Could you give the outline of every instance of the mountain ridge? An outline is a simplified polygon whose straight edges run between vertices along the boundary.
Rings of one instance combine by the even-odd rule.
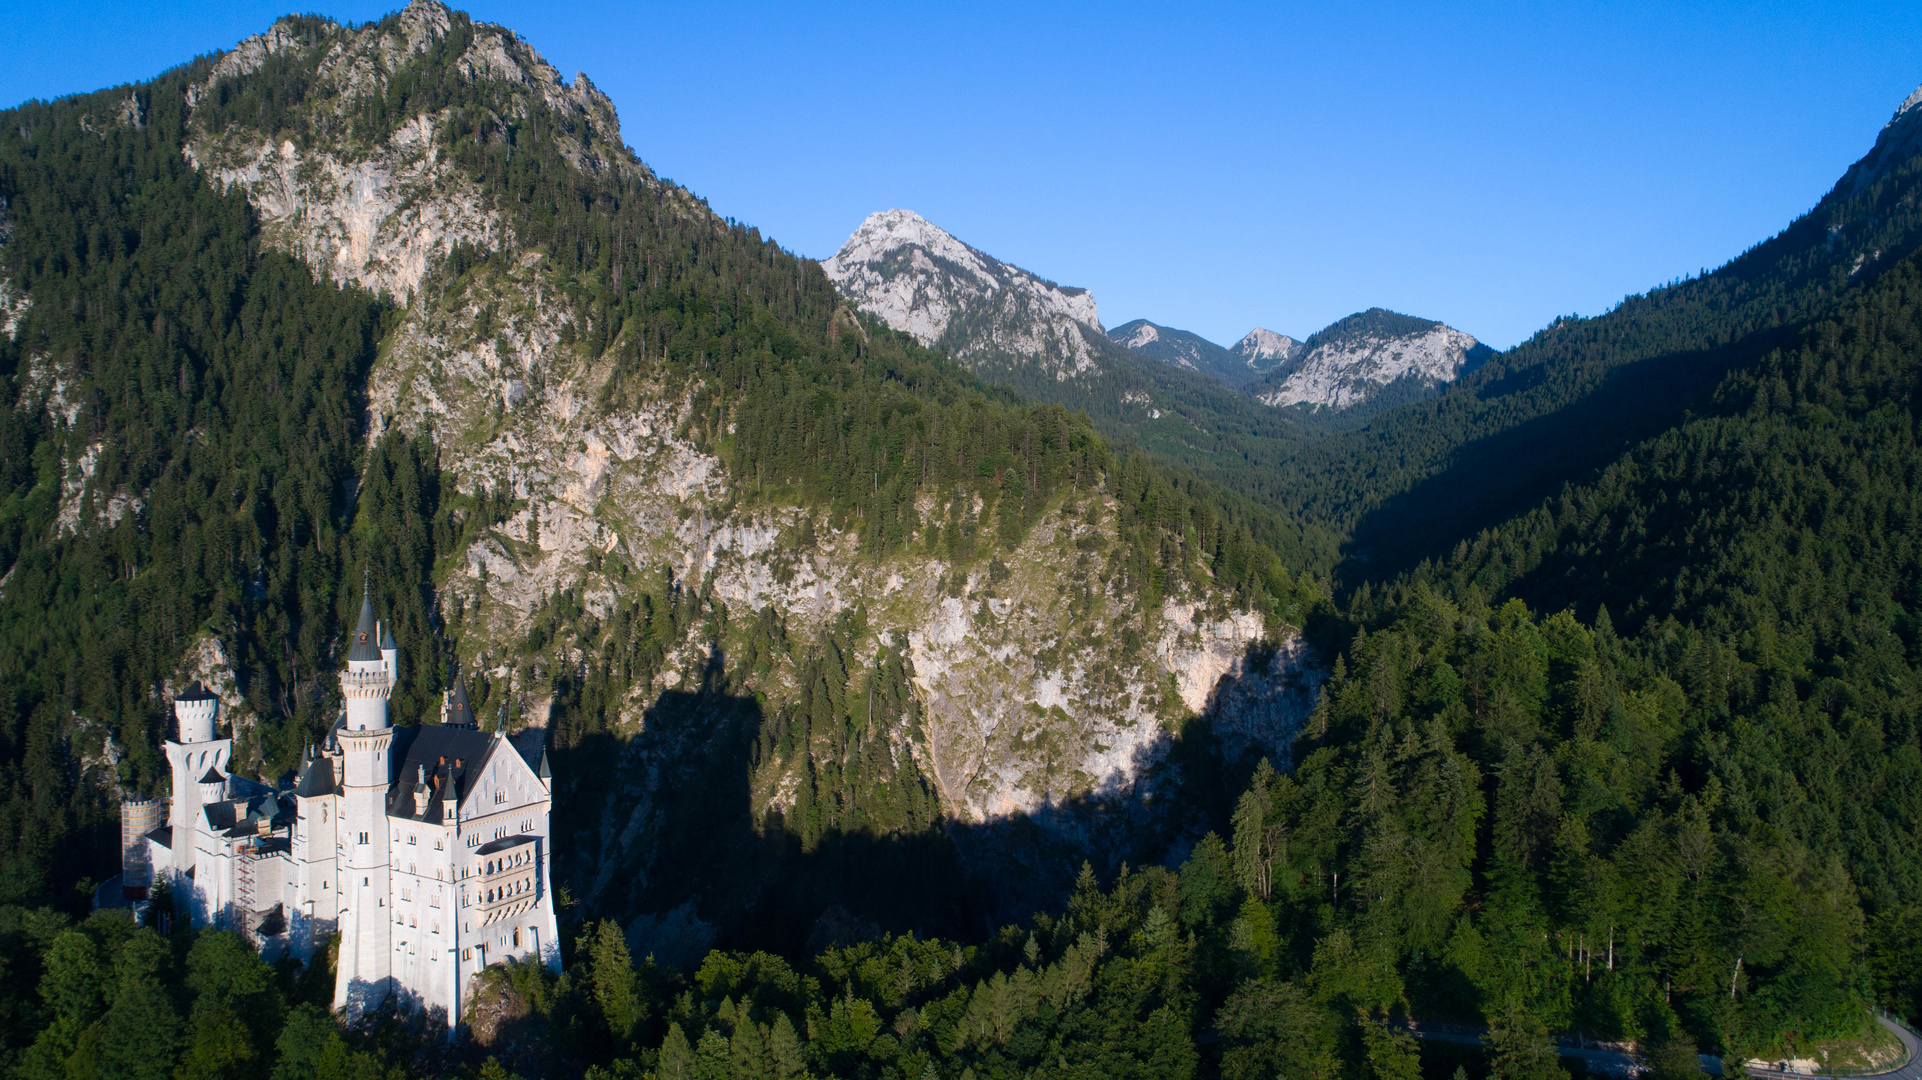
[[[1107,332],[1110,339],[1131,351],[1179,368],[1210,376],[1232,388],[1237,388],[1258,377],[1272,365],[1263,363],[1260,358],[1238,353],[1190,332],[1164,326],[1139,318]]]

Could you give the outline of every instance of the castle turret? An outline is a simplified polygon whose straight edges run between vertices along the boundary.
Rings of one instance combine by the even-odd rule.
[[[398,675],[398,646],[391,633],[391,625],[387,622],[382,622],[380,633],[380,650],[384,664],[390,676],[397,679]]]
[[[196,679],[186,691],[175,698],[174,707],[180,743],[211,742],[215,736],[215,722],[220,701]]]
[[[338,926],[341,934],[335,1005],[356,1016],[386,999],[392,985],[392,912],[387,905],[390,892],[390,841],[386,802],[392,782],[392,737],[387,706],[396,680],[379,644],[379,625],[374,615],[370,590],[365,596],[341,677],[346,706],[346,725],[336,736],[344,760],[339,841],[341,853]]]
[[[364,593],[363,603],[347,656],[347,669],[341,676],[343,695],[346,700],[348,732],[385,729],[389,727],[388,706],[395,680],[390,658],[398,654],[384,654],[379,644],[380,626],[375,617],[370,592]]]
[[[203,807],[223,801],[226,797],[227,779],[215,765],[209,768],[200,778],[197,784],[199,800]]]
[[[178,884],[196,866],[196,837],[200,829],[205,802],[201,780],[210,770],[223,773],[231,755],[232,740],[217,737],[216,723],[220,701],[197,680],[173,700],[179,740],[166,743],[164,748],[171,766],[172,796],[169,806],[169,853],[171,866],[166,868]]]
[[[125,897],[136,902],[147,899],[154,877],[147,834],[162,825],[165,820],[168,799],[123,799],[120,806],[122,840],[122,883]]]

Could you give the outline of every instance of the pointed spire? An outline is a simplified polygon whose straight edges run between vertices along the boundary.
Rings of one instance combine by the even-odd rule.
[[[347,661],[382,661],[377,637],[379,632],[371,597],[371,581],[369,577],[363,596],[363,601],[356,628],[351,639]]]
[[[448,694],[448,710],[446,724],[477,728],[478,724],[464,682],[456,668],[456,673],[453,685]]]

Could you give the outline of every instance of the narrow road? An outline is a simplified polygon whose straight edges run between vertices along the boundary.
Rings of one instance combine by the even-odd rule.
[[[1852,1080],[1922,1080],[1922,1040],[1905,1026],[1879,1014],[1875,1019],[1901,1042],[1905,1052],[1902,1064],[1880,1072],[1848,1074]],[[1567,1045],[1558,1040],[1555,1048],[1560,1056],[1582,1059],[1591,1072],[1627,1077],[1636,1076],[1643,1068],[1633,1055],[1617,1050]],[[1473,1046],[1483,1046],[1483,1036],[1468,1029],[1419,1028],[1411,1025],[1406,1029],[1415,1039]],[[1758,1080],[1803,1080],[1836,1074],[1797,1072],[1749,1067],[1745,1074]],[[1713,1076],[1725,1075],[1722,1058],[1711,1055],[1698,1055],[1703,1073]]]
[[[1849,1074],[1856,1080],[1922,1080],[1922,1041],[1904,1025],[1879,1014],[1875,1019],[1900,1041],[1905,1051],[1904,1061],[1893,1068],[1879,1072]],[[1811,1075],[1822,1076],[1833,1074],[1812,1074],[1750,1067],[1747,1071],[1750,1076],[1770,1080],[1807,1080]]]

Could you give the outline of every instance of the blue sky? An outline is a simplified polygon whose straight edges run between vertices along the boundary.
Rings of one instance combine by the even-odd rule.
[[[828,256],[868,212],[898,206],[916,210],[978,248],[1059,282],[1092,288],[1108,326],[1142,316],[1229,343],[1255,324],[1298,336],[1373,304],[1445,321],[1503,347],[1564,313],[1597,314],[1631,292],[1726,261],[1815,203],[1922,78],[1922,3],[1568,3],[1241,5],[1052,4],[524,3],[484,0],[466,10],[517,29],[566,74],[582,69],[617,102],[626,139],[656,169],[804,255]],[[0,106],[138,79],[262,29],[292,3],[28,3],[0,0]],[[394,5],[360,0],[306,0],[337,20],[370,20]]]

